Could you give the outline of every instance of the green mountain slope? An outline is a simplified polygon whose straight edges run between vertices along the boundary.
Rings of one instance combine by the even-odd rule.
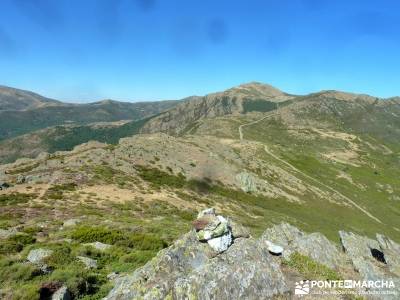
[[[3,107],[14,109],[0,110],[0,140],[11,138],[23,134],[48,127],[57,125],[72,124],[87,124],[95,122],[110,122],[122,120],[139,120],[161,112],[175,105],[178,101],[141,102],[131,103],[108,100],[86,104],[69,104],[51,100],[47,100],[41,96],[28,92],[16,90],[19,96],[9,100],[10,89],[4,88],[0,90],[0,108],[3,102]]]

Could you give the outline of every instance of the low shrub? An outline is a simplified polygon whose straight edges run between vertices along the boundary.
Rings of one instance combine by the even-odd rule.
[[[70,246],[66,244],[61,244],[51,247],[53,251],[53,252],[50,256],[45,259],[45,263],[51,268],[54,269],[59,268],[63,266],[65,266],[71,263],[75,260],[75,256],[72,254],[72,250]]]
[[[141,166],[136,166],[139,172],[139,176],[146,181],[150,182],[154,186],[152,187],[158,188],[162,186],[166,186],[174,188],[181,188],[185,186],[186,182],[185,176],[181,173],[177,175],[173,175],[160,170],[156,168],[148,168]]]
[[[51,275],[49,279],[52,281],[62,282],[66,285],[73,296],[74,299],[78,298],[81,299],[85,296],[90,295],[94,295],[100,290],[101,286],[107,282],[106,276],[102,274],[97,273],[93,273],[88,270],[82,269],[79,265],[75,264],[70,264],[66,268],[55,270]]]
[[[140,233],[136,233],[131,235],[124,241],[120,241],[118,244],[139,250],[149,250],[158,251],[168,246],[168,245],[164,240],[157,236],[152,234]]]
[[[47,191],[46,196],[50,199],[56,200],[60,200],[63,199],[63,193],[66,191],[75,191],[77,186],[77,184],[73,183],[67,183],[65,184],[57,185],[50,187]]]
[[[0,243],[0,254],[5,254],[19,252],[27,245],[32,244],[36,242],[36,240],[33,236],[26,234],[18,234],[8,238]]]
[[[114,244],[118,241],[126,239],[122,232],[118,230],[108,229],[104,227],[99,227],[81,226],[72,231],[71,238],[72,238],[80,242],[90,243],[91,242],[96,242],[96,241],[109,244]]]
[[[122,257],[121,258],[121,262],[126,263],[132,264],[135,268],[141,267],[155,255],[155,252],[151,251],[134,251]]]
[[[326,266],[318,263],[313,260],[307,256],[305,256],[297,252],[295,252],[290,256],[289,260],[284,261],[284,264],[295,269],[304,276],[304,278],[310,279],[329,280],[341,280],[340,276],[333,270]]]
[[[26,282],[30,280],[36,276],[41,272],[33,265],[7,259],[0,260],[0,283],[13,282],[20,282],[18,283]]]
[[[36,196],[36,194],[30,194],[14,192],[15,193],[0,195],[0,206],[7,205],[11,205],[23,203],[27,203],[30,200],[35,198]]]

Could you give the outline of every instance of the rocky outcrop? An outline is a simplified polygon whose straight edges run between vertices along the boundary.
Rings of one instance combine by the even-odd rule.
[[[66,286],[63,286],[53,294],[51,299],[54,300],[71,300],[72,298],[72,297]]]
[[[172,246],[159,252],[157,256],[145,265],[129,275],[119,277],[114,281],[116,285],[105,299],[111,300],[136,299],[268,299],[275,298],[290,299],[294,294],[294,281],[305,279],[298,272],[287,267],[286,261],[290,261],[291,255],[296,252],[308,257],[318,263],[338,272],[350,267],[354,272],[342,273],[343,279],[360,280],[393,280],[398,288],[399,277],[396,272],[399,266],[398,258],[400,253],[398,244],[384,236],[377,234],[377,241],[346,232],[340,232],[342,247],[333,243],[320,233],[306,234],[290,224],[283,223],[267,229],[259,239],[252,238],[243,228],[236,228],[238,224],[228,221],[228,229],[233,239],[226,250],[221,252],[213,248],[205,239],[199,238],[199,232],[211,229],[212,233],[222,222],[218,220],[215,210],[210,209],[200,213],[193,223],[194,229],[175,242]],[[283,250],[282,255],[271,253],[271,245]],[[397,299],[390,295],[379,295],[379,299]],[[313,296],[311,292],[310,299],[318,299],[318,295]],[[381,262],[375,255],[382,253]],[[339,296],[332,296],[331,299],[343,299]],[[367,298],[375,299],[373,295],[368,295]],[[306,278],[316,280],[327,278]]]
[[[396,243],[390,239],[381,234],[377,234],[376,237],[380,247],[381,248],[384,254],[384,258],[391,272],[392,272],[398,276],[400,276],[400,245]]]
[[[343,265],[344,258],[336,246],[331,243],[324,235],[317,233],[306,234],[290,224],[282,223],[266,230],[260,240],[269,241],[282,246],[284,250],[282,254],[285,259],[289,259],[290,255],[295,252],[302,254],[311,258],[317,262],[325,265],[331,268],[336,268],[341,265]]]
[[[37,265],[41,265],[43,264],[45,259],[49,257],[53,252],[54,251],[46,249],[38,248],[40,249],[35,249],[30,251],[27,257],[27,260],[31,263]]]
[[[46,264],[46,259],[52,255],[53,254],[53,250],[52,250],[40,248],[38,249],[34,249],[29,252],[27,257],[27,261],[32,264],[39,268],[42,273],[49,273],[53,270]]]
[[[84,264],[86,269],[93,269],[97,268],[97,261],[88,257],[82,256],[78,256],[77,259],[83,264]]]
[[[6,239],[10,237],[14,236],[18,234],[18,232],[16,228],[10,228],[8,229],[0,229],[0,239]]]
[[[263,101],[273,103],[285,101],[294,98],[269,85],[253,82],[235,87],[222,92],[210,94],[203,97],[189,97],[172,109],[163,113],[147,122],[140,132],[147,133],[163,132],[171,134],[177,134],[186,131],[190,131],[190,127],[195,122],[205,118],[216,117],[231,114],[239,114],[245,112],[244,103],[247,101]]]
[[[165,299],[169,297],[176,299],[260,299],[286,293],[290,290],[286,285],[278,264],[268,252],[263,244],[256,240],[251,239],[239,239],[223,253],[218,255],[208,244],[199,242],[196,233],[192,231],[176,242],[169,248],[162,251],[151,261],[131,275],[118,279],[115,287],[105,299]]]
[[[242,172],[238,174],[237,174],[236,178],[242,190],[247,193],[252,192],[256,192],[258,191],[255,179],[252,175],[246,172]]]
[[[400,295],[400,278],[399,274],[394,273],[400,269],[399,259],[400,255],[400,246],[393,241],[382,235],[378,234],[377,237],[378,241],[352,233],[341,231],[339,233],[342,245],[348,258],[350,259],[355,269],[360,275],[363,280],[371,281],[392,280],[394,283],[397,295],[379,295],[376,299],[397,299]],[[372,289],[370,290],[379,292],[379,289]]]

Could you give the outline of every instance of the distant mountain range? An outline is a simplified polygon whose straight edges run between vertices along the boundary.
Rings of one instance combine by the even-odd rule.
[[[0,87],[0,141],[37,130],[57,125],[73,124],[80,125],[98,122],[112,122],[122,120],[139,120],[161,112],[175,105],[178,101],[138,102],[133,103],[108,100],[86,104],[77,104],[65,103],[55,100],[46,98],[34,93],[17,89],[5,87]]]
[[[46,98],[31,92],[4,87],[0,89],[0,148],[0,162],[10,162],[21,157],[34,157],[41,152],[50,152],[72,150],[74,146],[93,140],[115,144],[121,138],[140,133],[152,133],[161,132],[177,135],[194,132],[201,120],[230,115],[238,116],[254,112],[267,112],[279,109],[282,118],[289,122],[296,120],[294,126],[313,124],[320,127],[331,127],[340,126],[344,129],[358,133],[367,132],[376,134],[385,141],[400,137],[400,98],[380,99],[372,96],[334,91],[323,91],[301,96],[289,94],[269,85],[256,82],[251,82],[224,91],[201,96],[193,96],[177,101],[142,102],[132,103],[107,100],[86,104],[70,104]]]

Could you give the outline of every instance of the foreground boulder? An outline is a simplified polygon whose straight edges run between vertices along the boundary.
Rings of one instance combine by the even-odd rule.
[[[293,299],[295,286],[307,279],[312,280],[327,279],[323,274],[321,278],[306,278],[299,270],[287,264],[295,253],[303,254],[316,263],[337,273],[344,279],[358,280],[392,279],[396,282],[396,288],[400,287],[399,278],[395,272],[399,268],[398,259],[400,252],[398,246],[395,242],[381,235],[377,237],[378,241],[370,240],[350,233],[340,232],[342,247],[335,244],[319,233],[306,234],[295,227],[285,223],[268,228],[259,239],[252,238],[243,228],[236,229],[236,224],[218,216],[212,208],[200,213],[193,223],[193,230],[185,235],[168,248],[162,250],[149,262],[129,275],[116,278],[114,287],[105,299],[111,300],[152,299],[272,299]],[[215,248],[209,241],[223,236],[228,233],[232,236],[224,251]],[[366,299],[399,299],[400,292],[396,295],[367,295]],[[309,294],[306,299],[320,299],[320,294]],[[374,254],[382,253],[385,262],[378,261]],[[348,299],[340,295],[330,295],[328,299]],[[279,253],[271,253],[271,245],[275,246]],[[372,290],[363,287],[357,290],[365,292]],[[227,221],[227,229],[222,224]],[[380,252],[371,251],[372,248]],[[241,236],[236,238],[235,233]]]
[[[390,280],[394,283],[397,295],[379,295],[378,299],[399,299],[400,295],[400,281],[399,274],[394,273],[400,270],[399,258],[400,256],[400,245],[382,235],[377,235],[378,241],[352,233],[340,231],[339,234],[345,252],[350,259],[356,271],[360,274],[362,279],[369,281]],[[379,293],[379,288],[374,290]]]
[[[63,286],[53,294],[51,300],[71,300],[73,299],[71,295],[66,286]]]
[[[52,250],[39,248],[40,249],[35,249],[30,251],[27,257],[27,260],[31,263],[37,265],[42,265],[44,264],[44,260],[50,256],[53,252]]]
[[[157,256],[143,267],[137,270],[131,275],[117,279],[115,288],[111,291],[106,299],[164,299],[170,297],[174,299],[262,299],[263,297],[284,294],[289,290],[285,283],[284,278],[279,266],[268,252],[265,245],[254,239],[237,239],[224,253],[218,254],[206,243],[199,242],[196,233],[192,231],[176,242],[170,247],[161,251]]]
[[[84,264],[86,269],[93,269],[97,268],[97,261],[88,257],[82,256],[77,256],[77,258],[80,262]]]

